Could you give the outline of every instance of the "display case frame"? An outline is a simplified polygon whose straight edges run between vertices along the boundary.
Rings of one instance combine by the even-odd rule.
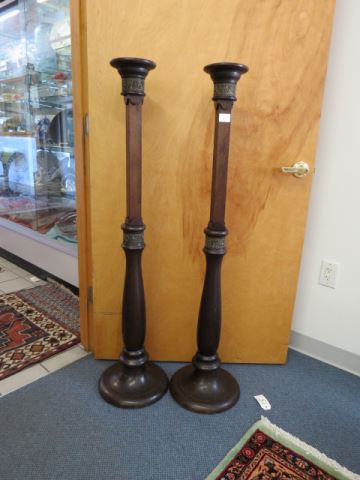
[[[6,239],[1,235],[0,247],[22,258],[26,257],[27,250],[32,243],[38,247],[38,255],[42,252],[46,252],[45,256],[50,254],[56,257],[57,264],[62,266],[64,271],[73,269],[73,274],[69,277],[63,278],[70,283],[79,287],[80,307],[80,329],[82,345],[88,350],[91,348],[89,334],[89,328],[92,306],[92,294],[90,242],[87,234],[89,227],[87,184],[86,173],[88,169],[86,151],[87,138],[84,130],[84,120],[87,116],[86,111],[86,59],[83,54],[86,38],[86,34],[82,20],[82,12],[86,4],[80,0],[70,0],[71,50],[71,61],[73,88],[72,95],[74,144],[76,191],[77,228],[78,248],[74,249],[59,243],[51,242],[42,235],[4,219],[0,219],[0,231],[8,234]],[[21,245],[14,250],[14,237],[18,239],[22,237]],[[51,273],[61,277],[56,271]],[[32,259],[25,258],[25,260],[32,262]]]

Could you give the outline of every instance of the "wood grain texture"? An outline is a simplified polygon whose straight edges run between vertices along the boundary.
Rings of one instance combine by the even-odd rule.
[[[85,173],[88,160],[86,154],[85,141],[83,133],[83,120],[86,109],[87,94],[86,85],[86,54],[84,55],[83,48],[85,43],[86,37],[85,27],[82,21],[83,17],[81,7],[80,0],[70,0],[72,49],[73,106],[74,122],[74,126],[76,185],[77,228],[78,246],[78,258],[80,305],[80,321],[81,341],[83,346],[88,350],[92,348],[90,331],[91,325],[91,311],[88,299],[88,289],[91,284],[91,243],[89,235],[89,203],[88,185],[89,179]]]
[[[223,323],[219,354],[224,361],[278,363],[285,362],[302,247],[311,180],[311,175],[301,180],[278,172],[277,168],[303,160],[313,166],[315,154],[334,4],[332,0],[225,0],[220,3],[216,0],[160,0],[156,2],[93,0],[86,13],[87,35],[90,179],[91,235],[94,299],[94,353],[99,358],[116,358],[120,350],[120,317],[124,270],[120,228],[125,211],[125,118],[118,76],[108,64],[111,57],[134,56],[153,59],[159,65],[147,80],[147,95],[143,109],[143,218],[146,225],[143,267],[147,312],[147,347],[153,359],[189,361],[196,347],[196,327],[205,263],[202,252],[203,228],[209,216],[213,135],[212,82],[202,70],[204,65],[217,61],[235,61],[247,64],[251,70],[239,81],[232,119],[226,221],[230,234],[227,240],[228,252],[223,264],[222,288],[223,302]]]

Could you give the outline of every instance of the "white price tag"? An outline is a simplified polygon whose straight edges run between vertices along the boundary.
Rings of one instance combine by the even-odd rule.
[[[231,114],[227,113],[220,113],[219,116],[219,122],[222,123],[230,123],[231,119]]]
[[[270,410],[271,408],[271,406],[269,402],[264,395],[256,395],[254,397],[259,404],[263,410]]]
[[[37,277],[35,276],[31,276],[33,277],[30,277],[30,281],[31,281],[35,283],[40,281],[41,280]]]

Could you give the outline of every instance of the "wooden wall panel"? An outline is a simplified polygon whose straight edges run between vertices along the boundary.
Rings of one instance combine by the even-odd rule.
[[[302,247],[311,180],[311,175],[301,180],[279,173],[278,168],[302,160],[312,165],[314,161],[334,4],[333,0],[205,0],[159,0],[152,2],[137,0],[91,0],[86,9],[87,34],[90,182],[91,235],[94,299],[94,355],[103,358],[116,358],[119,352],[121,300],[124,268],[120,226],[125,214],[125,109],[120,94],[121,80],[108,63],[115,56],[137,56],[153,59],[158,65],[146,81],[146,95],[143,110],[143,217],[146,225],[143,264],[148,323],[146,346],[155,360],[189,360],[194,352],[197,317],[205,265],[202,249],[204,239],[202,231],[208,220],[210,194],[213,129],[212,83],[202,69],[205,64],[217,61],[237,61],[247,64],[250,70],[238,84],[238,100],[233,109],[228,189],[227,224],[229,229],[228,252],[223,265],[223,324],[220,354],[225,361],[281,363],[285,361]]]

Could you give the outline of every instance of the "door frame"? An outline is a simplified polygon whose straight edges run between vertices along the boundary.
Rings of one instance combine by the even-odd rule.
[[[77,224],[78,246],[79,297],[80,303],[80,334],[82,344],[86,350],[92,350],[91,328],[92,322],[92,281],[90,229],[89,189],[89,165],[87,131],[87,109],[86,44],[86,26],[83,21],[86,2],[81,0],[70,0],[71,36],[73,96],[74,138],[76,185]]]

